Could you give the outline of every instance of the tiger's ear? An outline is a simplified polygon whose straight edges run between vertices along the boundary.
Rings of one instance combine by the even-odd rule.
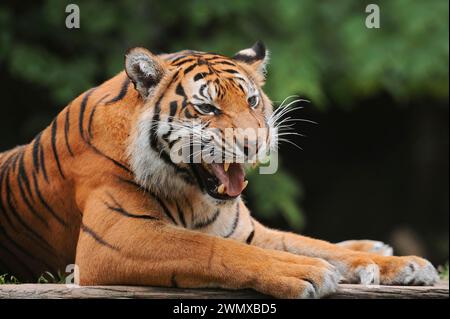
[[[233,59],[248,65],[252,69],[262,76],[265,76],[267,66],[269,58],[269,52],[261,41],[257,41],[252,47],[240,51],[234,55]]]
[[[164,66],[164,62],[147,50],[143,48],[137,47],[128,50],[125,55],[125,71],[137,90],[144,99],[148,97],[152,91],[162,79],[165,71]]]

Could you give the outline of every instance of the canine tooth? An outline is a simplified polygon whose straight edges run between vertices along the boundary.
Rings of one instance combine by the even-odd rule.
[[[223,194],[225,191],[225,186],[226,185],[222,184],[218,187],[218,192],[219,194]]]
[[[224,166],[224,171],[227,172],[230,166],[230,163],[226,163],[225,161]]]
[[[247,186],[248,184],[248,180],[245,180],[243,184],[243,189],[241,190],[244,190]]]

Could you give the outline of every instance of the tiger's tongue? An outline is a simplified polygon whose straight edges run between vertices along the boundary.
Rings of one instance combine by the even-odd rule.
[[[225,192],[228,196],[233,197],[240,195],[244,188],[244,181],[245,175],[244,171],[243,166],[237,163],[231,163],[227,172],[225,172],[223,164],[213,163],[211,167],[215,175],[219,180],[221,184],[225,185]]]

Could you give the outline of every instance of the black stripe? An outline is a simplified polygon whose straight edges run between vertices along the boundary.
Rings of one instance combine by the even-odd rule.
[[[210,74],[211,73],[203,72],[199,72],[201,73],[197,73],[194,77],[194,81],[198,81],[204,78]]]
[[[208,100],[204,101],[206,100],[204,98],[199,96],[200,95],[194,94],[192,95],[194,99],[202,100],[202,102],[206,102],[204,103],[209,102]]]
[[[214,214],[211,218],[205,221],[197,222],[191,227],[194,229],[198,229],[206,227],[210,225],[216,221],[220,214],[220,209],[217,209]]]
[[[17,167],[17,165],[16,167],[19,158],[22,153],[22,148],[20,148],[14,155],[13,159],[12,160],[11,166],[15,171]]]
[[[39,153],[40,157],[40,166],[42,170],[44,178],[47,183],[49,182],[48,176],[45,164],[45,156],[44,151],[42,145],[41,145]]]
[[[172,65],[176,66],[180,66],[186,63],[191,62],[196,60],[196,58],[190,57],[186,57],[186,59],[184,60],[180,60],[175,63],[172,62]]]
[[[208,88],[206,87],[208,86],[207,84],[203,84],[203,86],[202,84],[199,90],[199,94],[206,99],[208,99],[208,98],[204,92],[203,91]],[[209,82],[208,83],[209,85]]]
[[[159,152],[158,140],[157,131],[158,127],[157,123],[159,122],[160,118],[160,110],[161,112],[159,101],[155,106],[154,114],[152,119],[150,133],[150,146],[154,149]]]
[[[191,114],[188,108],[185,108],[184,113],[185,117],[188,119],[193,119],[198,118],[198,115],[196,114]]]
[[[91,139],[93,138],[93,134],[92,130],[93,126],[92,127],[94,116],[96,111],[96,107],[93,107],[90,113],[88,121],[88,138]]]
[[[181,56],[176,57],[169,61],[172,63],[175,63],[181,60],[182,59],[186,58],[188,56],[184,55],[179,55]]]
[[[88,135],[89,139],[92,139],[93,137],[93,131],[92,133],[93,125],[93,121],[96,110],[98,105],[105,99],[110,95],[108,94],[107,94],[104,96],[93,106],[89,116],[88,123],[87,128],[88,126]]]
[[[231,66],[236,67],[236,64],[228,61],[222,60],[211,60],[210,62],[214,65],[227,65]]]
[[[168,142],[169,146],[169,149],[172,149],[175,143],[179,142],[182,138],[183,137],[179,136],[177,138],[173,140]]]
[[[10,167],[12,157],[9,157],[7,161],[2,168],[2,170],[0,176],[0,211],[4,216],[7,223],[12,229],[16,230],[16,228],[12,222],[11,218],[7,212],[5,204],[7,204],[3,202],[3,198],[2,195],[7,193],[3,191],[3,182],[9,174],[9,172],[11,168],[11,165]]]
[[[180,74],[180,70],[177,70],[172,76],[170,81],[169,82],[168,86],[167,84],[167,89],[164,91],[168,91],[167,90],[173,83],[173,82],[177,81]],[[162,92],[161,97],[158,99],[161,100],[162,96],[166,92]]]
[[[85,225],[82,222],[80,227],[82,231],[89,235],[96,241],[100,244],[113,250],[118,251],[120,250],[116,247],[110,244],[104,240],[94,231],[90,228]]]
[[[123,178],[119,176],[117,176],[118,179],[123,182],[131,185],[136,187],[141,190],[143,190],[152,197],[156,200],[161,207],[163,211],[164,214],[175,224],[177,224],[174,218],[167,207],[161,199],[155,194],[149,190],[144,188],[140,185],[134,182]]]
[[[106,205],[108,209],[118,213],[122,215],[127,217],[141,219],[152,220],[156,220],[159,218],[153,217],[155,216],[145,215],[133,214],[128,212],[122,208],[120,207],[114,207],[105,202],[105,207]]]
[[[111,104],[117,102],[121,100],[126,96],[130,82],[131,82],[129,78],[127,77],[126,77],[122,84],[121,89],[117,96],[113,98],[104,104]]]
[[[232,227],[228,234],[222,237],[226,238],[229,238],[235,231],[237,227],[239,220],[240,212],[240,208],[239,203],[238,201],[236,209],[236,213],[235,218],[233,222]]]
[[[240,92],[245,92],[245,91],[241,84],[239,82],[238,84],[238,88],[242,91]]]
[[[42,134],[42,132],[36,136],[36,137],[33,143],[32,150],[33,167],[35,171],[39,172],[40,167],[39,166],[39,153],[40,145]]]
[[[39,200],[39,201],[42,205],[61,225],[66,226],[67,226],[66,222],[54,211],[46,201],[40,191],[37,178],[34,172],[33,174],[33,179],[35,192]]]
[[[170,116],[169,121],[172,121],[174,116],[175,116],[178,106],[178,105],[176,101],[172,101],[169,106],[170,108]]]
[[[150,135],[150,143],[151,147],[157,151],[159,153],[160,151],[158,143],[157,128],[158,128],[157,123],[160,119],[160,115],[161,109],[160,103],[164,96],[164,91],[159,97],[155,105],[155,108],[154,113],[151,124]],[[178,70],[171,78],[167,87],[168,88],[170,87],[178,74]],[[178,91],[178,86],[177,89]]]
[[[79,124],[79,132],[82,138],[89,147],[91,147],[94,152],[110,161],[115,165],[120,168],[130,173],[131,173],[130,169],[124,164],[123,164],[102,152],[87,139],[84,134],[84,127],[83,123],[84,115],[88,100],[90,96],[96,88],[93,88],[84,95],[83,100],[80,107]],[[94,106],[95,107],[104,100],[108,95],[104,95]],[[93,125],[90,122],[88,125],[88,133],[92,135],[92,130],[90,133],[89,130],[90,130],[89,125]],[[94,115],[91,113],[90,117]]]
[[[176,203],[177,211],[179,220],[180,220],[182,225],[186,228],[186,223],[184,215],[184,213],[181,209],[178,203]]]
[[[163,213],[176,225],[177,225],[176,221],[172,215],[170,211],[161,199],[154,194],[152,192],[153,197],[157,200],[159,204],[162,208],[163,209]]]
[[[250,218],[252,229],[251,233],[249,235],[246,240],[247,245],[248,244],[252,244],[251,243],[253,239],[255,234],[255,230],[254,221],[252,218]]]
[[[235,74],[239,73],[239,71],[232,69],[225,69],[223,70],[222,71],[222,72],[231,73],[231,74]]]
[[[194,69],[197,65],[198,64],[194,63],[188,67],[184,70],[184,75],[186,75]]]
[[[185,98],[186,98],[185,90],[184,89],[181,83],[182,82],[178,83],[177,87],[176,88],[176,94],[181,96]]]
[[[194,184],[192,175],[191,174],[190,170],[186,169],[188,168],[178,166],[173,162],[172,161],[169,154],[168,155],[164,149],[160,154],[160,158],[168,165],[172,167],[175,171],[176,173],[180,175],[186,183],[190,184]]]
[[[202,65],[207,65],[209,69],[209,62],[204,59],[198,59],[197,63],[199,66]]]
[[[6,215],[10,216],[6,212],[11,212],[11,216],[12,215],[18,214],[17,213],[12,206],[11,196],[11,192],[10,181],[9,182],[10,175],[11,167],[8,167],[8,168],[5,179],[5,183],[6,187],[5,191],[6,203],[5,208],[6,208],[5,213],[5,217]],[[17,231],[17,227],[12,223],[12,217],[8,217],[10,218],[7,218],[10,226],[14,231]],[[18,218],[20,219],[20,215]]]
[[[58,169],[59,172],[62,178],[65,179],[65,176],[62,170],[62,169],[59,157],[57,150],[56,142],[57,126],[57,117],[53,122],[51,126],[51,142],[53,153]]]
[[[101,151],[95,146],[89,143],[88,142],[88,146],[92,148],[92,150],[98,154],[99,155],[107,159],[113,163],[113,164],[131,174],[132,172],[126,165],[121,163],[118,161],[107,155]]]
[[[173,117],[175,116],[178,106],[176,101],[172,101],[169,105],[170,109],[170,115],[169,113],[168,123],[170,123],[173,121]],[[171,135],[173,129],[172,125],[169,125],[169,129],[166,133],[162,135],[162,138],[168,143],[170,142],[166,139]]]
[[[93,119],[95,114],[96,108],[93,108],[89,116],[88,125],[88,135],[89,139],[91,139],[93,138],[92,127]]]
[[[209,52],[206,54],[213,55],[205,59],[206,61],[211,62],[215,62],[213,61],[218,60],[221,59],[219,60],[229,59],[229,58],[221,54],[214,52]]]
[[[144,190],[146,191],[143,187],[134,181],[133,180],[129,180],[121,176],[115,175],[116,178],[120,181],[124,183],[128,184],[137,188],[140,190]]]
[[[147,215],[134,214],[130,213],[123,208],[115,199],[109,192],[108,195],[113,202],[113,204],[116,206],[112,206],[106,202],[104,202],[105,206],[109,209],[122,215],[128,217],[140,219],[152,220],[156,220],[159,219],[153,216]]]
[[[192,172],[196,181],[200,188],[203,193],[207,192],[205,191],[205,187],[206,188],[203,180],[200,176],[196,168],[195,169],[195,164],[191,164]]]
[[[28,176],[26,170],[24,160],[25,152],[23,152],[20,154],[20,158],[18,162],[18,173],[17,178],[18,180],[22,179],[25,184],[26,190],[31,199],[32,197],[32,193],[30,184]]]
[[[251,244],[251,243],[253,239],[255,234],[255,230],[253,229],[247,238],[246,241],[247,244]]]
[[[19,189],[20,192],[19,193],[23,200],[25,204],[31,213],[36,217],[48,228],[48,223],[45,218],[42,217],[36,210],[29,201],[26,195],[23,186],[22,181],[19,177],[18,181]]]
[[[68,151],[70,155],[71,156],[73,157],[74,155],[70,146],[69,141],[70,120],[70,105],[69,105],[66,110],[65,124],[64,129],[65,143]]]
[[[90,140],[85,138],[84,134],[83,121],[83,116],[80,111],[80,113],[79,126],[80,134],[86,144],[96,153],[112,162],[113,164],[129,173],[132,173],[130,169],[124,164],[123,164],[109,156],[104,153],[100,150],[94,145],[92,144]],[[87,102],[89,96],[94,89],[91,89],[85,96],[82,104]],[[106,96],[104,96],[96,105],[102,101]]]
[[[84,135],[83,120],[84,122],[84,115],[90,95],[94,92],[95,88],[91,89],[83,96],[83,97],[82,101],[80,105],[79,120],[79,124],[78,122],[80,136],[85,140],[86,140],[85,136]]]

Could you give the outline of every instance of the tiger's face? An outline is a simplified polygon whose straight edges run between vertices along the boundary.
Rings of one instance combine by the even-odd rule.
[[[208,198],[216,202],[227,202],[239,197],[247,184],[244,167],[250,163],[255,163],[268,152],[271,144],[271,132],[273,128],[268,120],[272,112],[272,104],[262,90],[267,54],[263,44],[258,42],[252,48],[240,51],[232,58],[216,54],[193,51],[184,51],[170,55],[155,56],[143,48],[131,49],[126,56],[126,72],[143,98],[144,102],[136,123],[129,149],[131,165],[139,182],[160,195],[172,195],[177,192],[200,189]]]

